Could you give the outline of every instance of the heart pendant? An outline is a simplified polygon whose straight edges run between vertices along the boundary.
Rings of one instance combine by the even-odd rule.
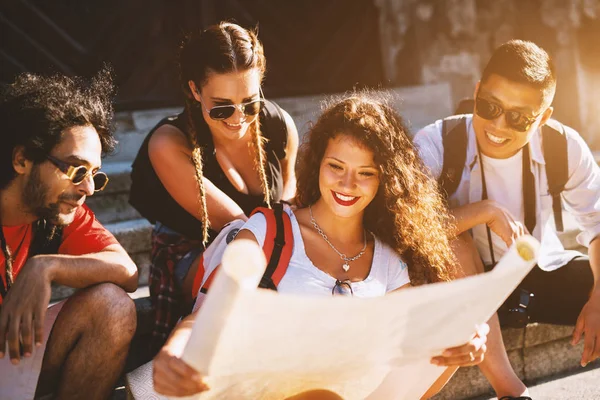
[[[348,272],[349,268],[350,270],[350,266],[347,262],[343,264],[342,267],[345,272]]]

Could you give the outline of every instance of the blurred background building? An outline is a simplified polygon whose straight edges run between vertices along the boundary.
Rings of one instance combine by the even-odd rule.
[[[200,29],[223,19],[232,20],[246,27],[256,27],[264,44],[268,62],[265,90],[267,97],[284,97],[339,92],[358,87],[396,87],[448,83],[453,104],[465,97],[470,97],[481,70],[495,47],[511,38],[532,40],[544,47],[554,58],[557,65],[559,84],[554,106],[557,118],[579,130],[593,148],[600,149],[600,22],[600,0],[304,0],[300,1],[248,0],[3,0],[0,4],[0,82],[10,82],[17,73],[24,71],[92,75],[106,60],[114,66],[119,89],[117,109],[128,110],[182,105],[176,69],[176,50],[185,32]]]

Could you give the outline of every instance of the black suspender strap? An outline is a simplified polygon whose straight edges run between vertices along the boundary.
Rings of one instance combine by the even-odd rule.
[[[483,161],[479,145],[477,145],[477,148],[480,166],[481,172],[482,194],[482,201],[488,199],[487,187],[486,182]],[[492,263],[492,267],[496,266],[496,262],[493,248],[493,244],[491,235],[491,231],[488,225],[486,223],[486,230],[490,255]]]
[[[529,233],[532,233],[536,224],[536,195],[534,175],[531,170],[529,143],[527,143],[523,149],[523,162],[522,167],[523,183],[523,191],[524,213],[525,225]]]
[[[529,142],[522,149],[523,153],[522,162],[522,173],[523,179],[522,183],[523,187],[523,196],[525,225],[530,234],[532,233],[536,224],[536,202],[535,181],[534,176],[531,170],[530,154],[529,149]],[[488,195],[483,162],[479,146],[477,146],[478,154],[480,162],[482,187],[482,200],[488,199]],[[486,225],[487,236],[491,259],[493,265],[496,264],[490,228]]]

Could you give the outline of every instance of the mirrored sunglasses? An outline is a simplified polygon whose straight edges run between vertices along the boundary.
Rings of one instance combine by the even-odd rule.
[[[80,185],[90,174],[94,182],[94,191],[97,192],[103,190],[106,186],[109,180],[108,176],[105,173],[98,170],[94,172],[83,165],[79,166],[74,166],[66,162],[60,160],[47,154],[46,158],[70,179],[74,185]]]
[[[251,117],[255,116],[260,113],[263,107],[263,99],[259,99],[248,102],[233,105],[221,105],[212,107],[210,110],[206,109],[211,119],[216,120],[222,120],[230,118],[234,114],[236,109],[237,109],[241,112],[246,116]]]
[[[517,131],[522,132],[526,132],[539,116],[540,114],[533,116],[529,116],[519,111],[513,110],[507,110],[498,104],[479,97],[477,97],[475,103],[475,112],[480,117],[487,120],[493,120],[499,117],[503,114],[505,115],[506,122],[509,127]]]

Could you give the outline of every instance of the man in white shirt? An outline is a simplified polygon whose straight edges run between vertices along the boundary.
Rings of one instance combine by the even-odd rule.
[[[513,39],[496,49],[475,88],[474,114],[461,117],[466,133],[466,155],[462,172],[456,171],[460,182],[453,193],[448,193],[448,203],[456,220],[456,228],[462,243],[459,260],[471,260],[463,264],[466,274],[482,272],[493,267],[516,237],[529,232],[543,243],[538,264],[517,289],[514,296],[534,295],[528,308],[516,310],[533,322],[575,325],[572,343],[585,342],[581,361],[582,366],[600,356],[600,240],[595,240],[600,233],[600,171],[589,148],[575,130],[550,120],[553,110],[551,104],[555,93],[556,81],[553,63],[546,52],[533,43]],[[488,336],[488,352],[481,368],[499,397],[516,398],[527,394],[527,389],[511,368],[503,345],[497,318],[490,320],[492,331]],[[577,239],[580,244],[589,248],[589,259],[576,251],[565,251],[557,237],[554,221],[553,201],[549,188],[547,171],[561,162],[567,165],[568,175],[561,195],[565,209],[572,214],[582,230]],[[445,123],[441,120],[422,129],[414,138],[424,163],[436,179],[441,178],[444,161],[443,127]],[[550,122],[564,132],[568,162],[544,153],[541,127]],[[468,251],[478,256],[469,258]]]

